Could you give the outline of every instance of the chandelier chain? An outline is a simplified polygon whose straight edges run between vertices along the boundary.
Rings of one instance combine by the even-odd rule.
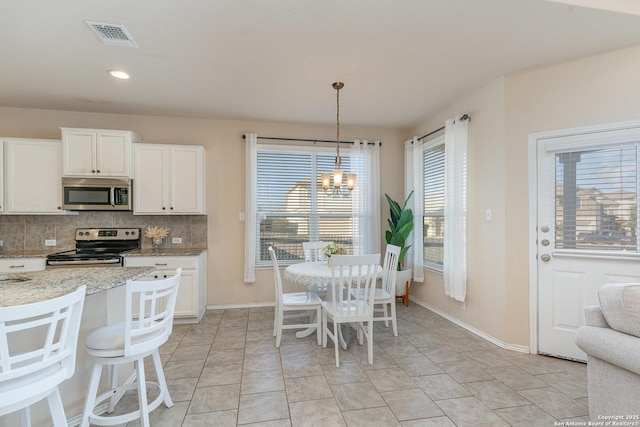
[[[339,153],[340,145],[340,127],[339,116],[340,112],[339,95],[340,87],[335,88],[337,92],[336,99],[336,112],[337,134],[336,138],[337,148],[337,153],[338,159],[340,156],[340,151]]]

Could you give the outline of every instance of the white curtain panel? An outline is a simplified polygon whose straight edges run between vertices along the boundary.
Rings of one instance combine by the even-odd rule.
[[[256,202],[257,188],[257,135],[249,133],[245,135],[246,161],[246,178],[245,201],[245,221],[244,264],[244,283],[255,283],[256,279],[255,276],[256,254],[255,250],[257,242],[256,230],[257,212]]]
[[[466,295],[467,267],[466,228],[467,206],[467,161],[468,139],[468,121],[462,121],[461,116],[457,116],[453,119],[447,120],[445,124],[445,166],[444,245],[443,270],[444,282],[444,291],[447,296],[464,303]]]
[[[353,214],[353,246],[355,255],[361,255],[363,250],[367,247],[371,254],[380,252],[381,242],[379,230],[380,218],[380,142],[370,143],[365,140],[355,140],[349,152],[351,168],[349,172],[357,173],[355,189],[351,193]]]
[[[405,142],[404,150],[405,176],[405,200],[412,190],[414,193],[409,203],[413,211],[414,219],[414,228],[408,240],[411,246],[405,257],[404,263],[406,267],[413,269],[413,280],[417,282],[424,282],[423,257],[423,235],[424,197],[422,165],[423,159],[423,147],[422,140],[415,137]]]

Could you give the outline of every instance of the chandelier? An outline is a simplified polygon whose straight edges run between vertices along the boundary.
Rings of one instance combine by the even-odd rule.
[[[327,173],[321,173],[321,180],[322,188],[328,196],[339,196],[348,197],[355,186],[356,174],[350,173],[345,174],[341,168],[340,145],[339,98],[339,91],[344,87],[344,83],[340,82],[335,82],[331,85],[336,91],[336,121],[337,125],[336,140],[336,150],[335,167],[331,174]],[[343,179],[346,174],[346,187],[343,183]]]

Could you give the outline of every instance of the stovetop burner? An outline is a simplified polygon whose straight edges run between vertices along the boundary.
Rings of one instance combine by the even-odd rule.
[[[47,266],[109,265],[122,265],[122,253],[135,249],[140,248],[141,239],[139,228],[98,228],[92,229],[85,228],[76,230],[76,249],[47,255]]]

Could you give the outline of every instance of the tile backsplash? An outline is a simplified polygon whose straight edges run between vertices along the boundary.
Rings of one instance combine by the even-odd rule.
[[[82,211],[75,215],[0,215],[0,239],[4,243],[0,250],[40,250],[45,249],[53,251],[75,248],[75,229],[80,228],[92,228],[97,227],[108,228],[133,227],[140,228],[142,232],[142,248],[152,248],[151,239],[144,237],[144,230],[148,227],[158,226],[170,230],[161,247],[167,248],[192,247],[207,247],[207,215],[182,215],[168,216],[134,215],[130,212],[114,212]],[[45,240],[56,239],[56,247],[45,246]],[[182,244],[172,244],[172,237],[182,237]]]

